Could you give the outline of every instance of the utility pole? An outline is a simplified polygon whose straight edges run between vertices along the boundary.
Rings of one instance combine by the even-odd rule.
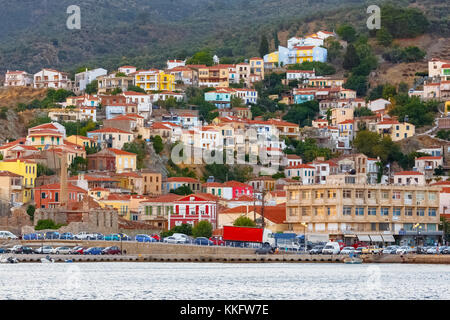
[[[262,192],[262,202],[261,209],[262,225],[263,230],[265,227],[264,210],[265,208],[265,202],[266,190],[264,185]]]

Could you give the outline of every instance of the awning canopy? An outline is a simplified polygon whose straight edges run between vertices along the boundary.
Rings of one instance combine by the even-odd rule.
[[[360,241],[367,242],[371,241],[369,235],[358,235],[358,240]]]
[[[370,238],[372,242],[383,242],[383,239],[381,235],[370,235]]]
[[[394,235],[382,235],[382,237],[385,243],[386,242],[395,242],[395,240],[393,236]]]
[[[345,234],[344,237],[348,237],[351,238],[358,237],[356,235],[352,234]]]

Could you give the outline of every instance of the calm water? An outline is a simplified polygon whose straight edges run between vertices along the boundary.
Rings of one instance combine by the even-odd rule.
[[[192,299],[196,300],[213,299],[248,299],[252,300],[265,299],[273,300],[310,299],[450,299],[450,266],[438,265],[369,264],[365,265],[321,264],[247,264],[193,263],[87,263],[65,264],[4,264],[0,265],[0,299],[161,299]]]

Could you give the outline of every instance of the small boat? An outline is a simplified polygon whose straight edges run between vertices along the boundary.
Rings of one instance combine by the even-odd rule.
[[[66,259],[65,262],[68,263],[73,263],[73,260],[71,259]]]
[[[352,258],[346,258],[342,261],[346,264],[362,264],[363,262],[364,261],[360,258],[356,258],[354,257]]]
[[[351,254],[348,256],[350,257],[344,258],[343,262],[346,264],[361,264],[363,263],[363,259],[359,258],[357,255]]]
[[[55,260],[52,258],[48,256],[47,256],[44,258],[39,259],[41,260],[41,263],[54,263]]]
[[[0,257],[0,263],[5,263],[3,264],[12,263],[19,263],[19,260],[17,258],[11,257],[3,258],[5,257]]]

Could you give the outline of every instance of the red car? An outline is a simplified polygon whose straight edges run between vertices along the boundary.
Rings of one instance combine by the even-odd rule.
[[[102,254],[105,255],[116,255],[121,254],[121,249],[116,246],[110,246],[112,247],[108,247],[102,250]]]
[[[159,235],[155,234],[154,234],[150,235],[150,236],[155,239],[156,239],[159,243],[161,239],[160,239]]]
[[[74,247],[72,250],[72,254],[84,254],[84,251],[87,249],[83,247]]]
[[[221,246],[225,246],[225,241],[220,237],[212,237],[208,239],[213,242],[214,245]]]

